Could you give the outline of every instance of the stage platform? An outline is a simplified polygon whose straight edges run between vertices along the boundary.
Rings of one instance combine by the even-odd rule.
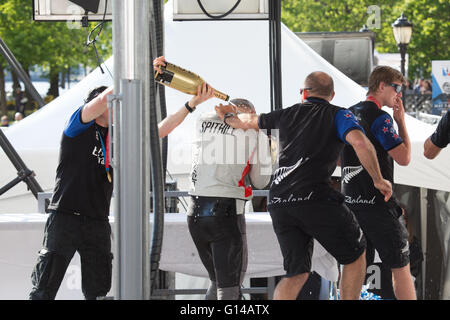
[[[37,255],[42,245],[44,225],[48,214],[7,214],[0,214],[0,299],[27,299],[31,286],[31,273],[37,259]],[[246,213],[249,260],[247,274],[247,278],[262,277],[272,277],[284,274],[281,252],[272,225],[270,215],[265,213]],[[161,270],[170,271],[198,277],[207,277],[206,271],[202,265],[193,242],[188,232],[185,213],[166,213],[165,218],[164,237],[160,265]],[[56,299],[82,299],[80,259],[77,253],[72,260]],[[338,275],[338,268],[335,259],[315,240],[312,269],[329,281],[337,281]],[[110,222],[114,231],[114,219],[110,216]],[[153,215],[150,215],[150,222],[152,225]],[[108,295],[113,295],[113,287]]]

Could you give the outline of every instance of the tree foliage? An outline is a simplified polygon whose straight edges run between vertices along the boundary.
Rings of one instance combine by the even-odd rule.
[[[0,37],[3,39],[25,70],[29,70],[35,66],[42,66],[47,72],[47,76],[51,78],[70,67],[75,67],[81,64],[93,67],[97,64],[95,53],[92,49],[87,50],[85,45],[87,37],[87,31],[83,28],[72,28],[73,25],[66,22],[49,22],[33,21],[33,14],[32,1],[28,0],[5,0],[0,3]],[[103,30],[102,34],[98,41],[97,46],[100,56],[107,57],[112,53],[112,29],[109,22]],[[89,30],[93,28],[94,24],[90,23]],[[0,63],[4,63],[3,58],[0,56]]]
[[[409,56],[409,77],[429,76],[431,69],[431,60],[449,59],[450,20],[448,19],[450,11],[450,0],[402,0],[396,1],[380,0],[376,1],[370,0],[282,0],[282,21],[293,31],[304,32],[357,31],[367,24],[376,35],[376,47],[379,52],[398,52],[392,32],[392,24],[403,12],[414,25],[413,36],[408,50]],[[87,30],[81,27],[73,29],[65,22],[41,22],[33,21],[32,0],[1,0],[0,5],[0,35],[25,69],[29,70],[35,66],[43,66],[50,79],[70,67],[81,65],[93,67],[97,65],[96,57],[92,48],[86,48]],[[107,58],[112,52],[112,30],[111,23],[107,23],[97,44],[100,56]],[[0,56],[0,66],[7,67],[4,59]],[[371,7],[378,11],[368,11]],[[91,23],[89,30],[95,25]]]
[[[392,1],[380,0],[376,1],[370,0],[323,1],[319,0],[282,0],[282,21],[292,30],[298,32],[318,32],[359,31],[363,25],[369,25],[372,31],[376,33],[376,47],[379,52],[398,52],[392,30],[392,23],[404,12],[408,19],[414,24],[413,35],[408,51],[409,55],[409,77],[429,76],[431,71],[431,60],[449,60],[450,22],[448,18],[450,13],[450,2],[446,0],[410,0]],[[380,19],[374,24],[374,11],[367,10],[373,6],[379,7]]]
[[[412,38],[408,49],[409,57],[409,75],[417,77],[429,77],[431,72],[431,60],[446,60],[450,59],[450,1],[446,0],[407,0],[397,6],[394,11],[394,16],[398,16],[403,12],[414,25]],[[381,49],[391,52],[395,51],[396,45],[394,39],[385,39],[391,41],[380,44]]]

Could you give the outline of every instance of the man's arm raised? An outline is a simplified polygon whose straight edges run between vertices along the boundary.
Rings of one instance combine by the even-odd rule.
[[[248,129],[252,129],[259,130],[258,123],[258,115],[253,113],[245,113],[237,114],[234,106],[230,104],[231,105],[225,105],[220,104],[219,106],[215,106],[216,112],[220,119],[224,121],[228,125],[234,128],[247,130]]]
[[[170,134],[173,130],[181,124],[189,113],[188,109],[183,105],[178,111],[168,116],[164,119],[158,124],[159,137],[161,138],[165,137]],[[214,89],[203,82],[203,85],[199,85],[197,89],[197,95],[191,98],[191,99],[188,103],[189,107],[195,110],[198,105],[211,98],[214,97]]]
[[[113,93],[113,88],[114,87],[110,86],[95,98],[86,104],[83,108],[81,116],[83,123],[87,123],[100,117],[107,109],[107,96]]]

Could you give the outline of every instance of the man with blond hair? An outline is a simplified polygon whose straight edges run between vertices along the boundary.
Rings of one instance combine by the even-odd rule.
[[[370,184],[371,179],[368,173],[363,167],[352,148],[346,146],[343,151],[341,160],[342,174],[342,189],[347,206],[353,211],[367,239],[378,252],[384,265],[388,266],[392,269],[394,294],[398,300],[413,300],[417,298],[410,270],[408,236],[407,230],[399,220],[403,211],[393,196],[387,203],[383,199],[383,195]],[[388,66],[378,66],[372,72],[369,78],[369,90],[367,94],[367,99],[349,108],[353,113],[375,148],[383,177],[394,184],[393,176],[394,161],[398,164],[404,166],[409,164],[411,156],[411,146],[405,122],[405,112],[402,101],[402,86],[406,81],[400,72]],[[388,113],[381,109],[384,105],[393,109],[393,119]],[[398,133],[394,126],[394,119],[398,127]]]

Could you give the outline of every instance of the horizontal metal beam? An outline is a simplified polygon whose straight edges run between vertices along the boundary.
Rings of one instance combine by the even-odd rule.
[[[49,199],[53,196],[51,192],[41,192],[39,193],[38,194],[38,212],[41,213],[45,213],[45,199]],[[167,198],[172,198],[185,197],[189,196],[189,192],[187,191],[165,191],[164,196]],[[268,198],[269,196],[269,190],[253,190],[253,195],[259,197],[264,197]],[[149,192],[151,198],[153,196],[153,192]]]
[[[207,290],[208,289],[156,289],[153,291],[153,295],[159,296],[164,295],[178,295],[187,294],[185,295],[192,294],[206,294]],[[263,294],[268,293],[269,288],[267,287],[253,287],[249,288],[241,288],[241,292],[244,294]]]

